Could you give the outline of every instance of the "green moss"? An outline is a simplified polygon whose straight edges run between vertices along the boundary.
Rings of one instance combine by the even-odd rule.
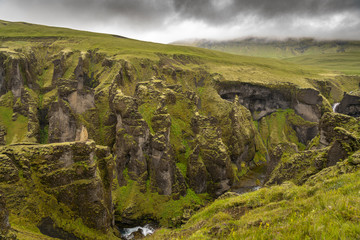
[[[255,154],[254,158],[253,160],[256,165],[259,165],[261,163],[266,162],[266,157],[263,152],[259,151],[258,150]]]
[[[178,200],[173,200],[171,196],[160,195],[157,193],[150,190],[149,180],[144,193],[136,181],[128,180],[127,186],[120,187],[113,193],[115,206],[115,216],[116,220],[121,221],[121,216],[130,217],[134,220],[142,221],[147,218],[150,221],[158,221],[163,226],[173,227],[181,223],[182,217],[186,209],[195,209],[202,205],[207,195],[196,195],[192,190],[188,189],[186,195]]]
[[[8,202],[8,208],[11,209],[10,222],[13,227],[18,230],[17,234],[19,239],[41,239],[46,238],[40,234],[37,226],[44,217],[50,217],[54,222],[56,226],[83,239],[116,239],[112,232],[107,230],[103,232],[93,229],[89,227],[89,219],[85,217],[78,210],[74,199],[72,199],[70,204],[56,198],[60,191],[67,189],[70,191],[79,191],[80,196],[82,188],[86,188],[96,186],[99,177],[95,179],[85,175],[89,172],[91,172],[95,165],[89,164],[91,151],[95,149],[95,142],[88,142],[84,144],[78,143],[61,143],[42,145],[19,145],[4,147],[1,150],[7,154],[11,154],[14,162],[19,169],[19,181],[12,184],[0,183],[0,190],[7,192]],[[112,160],[110,155],[110,159],[106,159],[107,149],[103,148],[104,157],[99,160],[99,167],[104,161],[106,166],[100,169],[100,177],[102,177],[103,183],[106,183],[106,174],[104,168],[112,170],[109,164]],[[57,160],[62,163],[61,155],[69,151],[73,153],[72,159],[75,163],[71,164],[68,168],[59,168]],[[58,176],[66,181],[71,181],[71,183],[57,187],[48,187],[55,183],[50,179],[56,180]],[[96,212],[97,205],[87,201],[81,205],[89,211]],[[96,155],[93,161],[98,161]],[[86,178],[78,180],[80,176]],[[81,215],[84,219],[79,219]]]
[[[45,127],[40,129],[39,136],[39,143],[43,144],[48,143],[48,136],[49,138],[48,131],[49,127],[47,124]]]
[[[64,205],[63,203],[59,203],[55,197],[45,192],[43,187],[35,175],[32,175],[32,179],[35,180],[35,185],[26,185],[26,191],[30,194],[27,198],[23,200],[18,208],[12,208],[12,213],[10,216],[10,223],[15,229],[19,229],[20,233],[18,237],[24,236],[24,239],[39,239],[35,236],[42,236],[39,231],[37,225],[43,217],[50,217],[55,222],[56,226],[61,228],[66,231],[72,233],[76,236],[88,239],[116,239],[112,233],[105,234],[96,230],[87,227],[80,218],[77,218],[76,214],[70,210],[68,206]],[[25,191],[19,187],[20,193]],[[27,184],[26,180],[23,180],[25,184]]]
[[[309,127],[314,126],[317,124],[307,121],[306,121],[299,116],[294,113],[294,110],[290,109],[284,110],[280,109],[276,112],[263,118],[259,123],[259,131],[262,137],[262,138],[268,149],[272,149],[281,143],[292,143],[296,144],[299,150],[303,150],[307,147],[303,143],[299,142],[297,135],[295,131],[291,126],[305,126]],[[273,130],[276,129],[276,131]]]
[[[6,139],[6,144],[9,144],[24,141],[26,140],[27,129],[28,123],[28,118],[22,115],[18,114],[16,121],[12,120],[13,111],[11,108],[5,107],[0,107],[0,122],[5,128],[7,132]]]
[[[43,107],[49,107],[51,103],[55,101],[56,100],[58,96],[57,95],[57,89],[52,89],[52,90],[48,92],[43,95],[39,95],[42,96],[39,100],[39,105]]]
[[[13,107],[14,102],[12,101],[14,101],[14,97],[12,93],[12,91],[8,91],[8,92],[0,97],[0,106],[5,107],[11,107],[9,108]]]
[[[143,104],[137,109],[147,123],[150,129],[150,131],[153,135],[154,134],[154,130],[152,128],[151,120],[154,115],[155,110],[156,112],[157,107],[157,103],[153,102],[148,102]]]
[[[297,184],[302,184],[306,181],[308,177],[315,174],[325,167],[327,163],[327,149],[322,149],[324,150],[308,151],[297,153],[293,153],[287,152],[282,155],[280,162],[271,174],[270,178],[268,183],[274,184],[278,184],[284,181],[289,180]]]
[[[177,168],[178,168],[183,176],[186,176],[187,168],[185,164],[180,162],[179,162],[177,163],[176,164]]]
[[[54,70],[54,66],[52,63],[51,65],[46,67],[46,69],[44,69],[42,73],[39,77],[38,79],[38,83],[42,88],[46,88],[51,87],[52,81]]]

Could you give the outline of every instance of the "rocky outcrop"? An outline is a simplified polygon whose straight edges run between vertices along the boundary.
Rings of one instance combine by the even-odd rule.
[[[116,168],[120,187],[121,186],[126,185],[125,177],[123,173],[125,169],[127,169],[129,177],[132,180],[138,181],[143,185],[148,177],[148,163],[146,156],[149,152],[149,148],[150,132],[147,124],[137,110],[138,108],[137,104],[134,98],[124,95],[121,90],[117,89],[111,105],[116,114],[117,119],[116,132]]]
[[[354,94],[344,93],[344,94],[343,98],[338,106],[337,105],[336,112],[344,114],[355,117],[360,117],[360,91],[358,94]]]
[[[14,114],[12,115],[14,122],[20,114],[28,118],[28,132],[25,139],[22,141],[32,142],[36,142],[36,139],[39,132],[39,121],[37,118],[37,97],[34,93],[28,86],[30,86],[35,89],[39,86],[35,83],[34,83],[30,68],[30,64],[28,59],[17,58],[12,56],[7,56],[0,53],[0,96],[4,95],[8,95],[8,100],[3,106],[12,108]]]
[[[6,143],[6,131],[5,127],[4,127],[0,125],[0,145],[5,145]]]
[[[5,61],[7,57],[3,54],[0,53],[0,96],[1,96],[7,92],[6,85],[5,76],[6,78],[5,67],[6,69]]]
[[[341,162],[360,149],[360,138],[358,134],[360,130],[359,119],[340,114],[332,113],[325,113],[320,122],[319,127],[319,134],[315,137],[310,145],[313,150],[307,150],[292,154],[283,154],[279,162],[279,163],[271,174],[270,178],[267,184],[279,184],[287,180],[291,180],[298,184],[302,184],[311,176],[317,173],[327,167],[333,166],[340,162]]]
[[[338,177],[341,175],[358,171],[360,168],[360,152],[358,149],[358,151],[349,156],[348,158],[343,161],[339,162],[338,162],[334,165],[330,167],[325,168],[319,172],[317,174],[313,175],[306,180],[306,184],[313,186],[314,185],[319,182],[324,182],[329,179],[331,178]]]
[[[74,234],[70,233],[59,227],[57,227],[55,223],[51,218],[47,217],[45,219],[44,217],[38,225],[38,227],[41,233],[45,235],[50,237],[59,239],[76,240],[80,240],[80,238],[77,238]]]
[[[154,132],[151,141],[151,157],[149,165],[150,173],[150,177],[152,181],[152,185],[160,194],[169,195],[173,193],[177,193],[183,196],[186,192],[185,190],[186,188],[185,181],[178,168],[176,167],[173,154],[173,150],[170,143],[170,131],[171,121],[170,116],[167,111],[165,107],[165,97],[163,97],[160,103],[151,120],[151,125]]]
[[[160,104],[150,120],[151,128],[154,133],[150,133],[150,129],[147,123],[138,111],[138,101],[142,101],[145,96],[142,96],[146,88],[143,84],[142,87],[138,87],[137,95],[140,99],[136,99],[125,95],[118,89],[115,94],[111,104],[117,116],[117,129],[116,148],[118,180],[120,185],[126,185],[125,176],[123,173],[126,168],[129,179],[139,182],[140,186],[144,186],[146,180],[150,177],[153,190],[163,195],[180,194],[185,194],[185,182],[175,164],[172,147],[170,143],[170,130],[171,122],[170,117],[166,110],[166,98],[156,94],[149,97],[152,99],[162,99]]]
[[[10,72],[9,76],[11,77],[7,83],[8,87],[7,88],[12,91],[14,98],[15,102],[19,97],[20,99],[22,92],[24,89],[24,84],[23,86],[24,80],[20,72],[20,67],[19,60],[15,59],[13,59],[10,63],[11,66],[8,68]]]
[[[49,143],[74,141],[76,137],[77,123],[75,116],[72,111],[71,107],[69,105],[67,101],[60,100],[52,103],[48,114],[49,116]]]
[[[267,115],[279,109],[286,109],[293,108],[297,114],[306,120],[314,122],[318,122],[321,118],[323,105],[327,105],[323,98],[317,90],[308,88],[309,89],[298,89],[294,86],[290,85],[278,86],[255,85],[255,84],[236,82],[220,82],[217,87],[221,97],[227,100],[234,101],[237,95],[239,103],[243,105],[251,111],[254,120],[258,120]]]
[[[113,223],[112,214],[111,185],[113,177],[112,173],[114,164],[109,149],[96,146],[94,141],[80,142],[64,143],[44,145],[24,145],[4,147],[0,148],[1,163],[3,164],[0,180],[3,186],[9,194],[9,201],[16,205],[11,205],[13,211],[21,216],[24,214],[31,215],[34,221],[40,223],[43,218],[48,217],[59,227],[69,231],[69,226],[63,225],[66,223],[68,214],[75,216],[80,218],[85,226],[99,230],[105,233],[109,230]],[[35,204],[34,209],[26,213],[21,212],[21,206],[26,206],[29,204]],[[18,194],[22,194],[24,200],[20,201]],[[13,190],[8,190],[11,185]],[[53,210],[47,211],[48,207]]]
[[[358,118],[355,118],[341,114],[331,113],[326,113],[322,118],[319,124],[319,136],[317,140],[319,142],[312,147],[315,148],[323,148],[328,146],[333,143],[335,138],[339,138],[339,139],[343,138],[347,139],[348,138],[342,135],[348,133],[353,133],[352,136],[356,135],[360,127]],[[349,136],[350,140],[351,139],[355,138]]]
[[[0,238],[3,239],[3,236],[7,234],[10,228],[9,220],[8,219],[8,215],[9,215],[8,211],[6,207],[5,201],[5,197],[3,193],[0,190]]]
[[[235,163],[240,172],[243,164],[245,163],[248,167],[250,165],[254,166],[255,165],[254,161],[252,164],[251,162],[254,158],[257,149],[261,148],[261,146],[257,146],[256,137],[256,129],[252,122],[251,113],[245,108],[239,104],[237,95],[234,100],[234,105],[229,115],[231,122],[232,134],[230,142],[228,146],[231,153],[230,157],[233,163]]]
[[[13,230],[12,231],[11,226],[9,222],[9,212],[7,208],[5,199],[5,195],[0,189],[0,239],[5,240],[16,240],[18,239],[15,234]]]
[[[195,142],[196,146],[189,158],[187,177],[188,177],[190,186],[198,193],[207,192],[212,193],[216,196],[218,196],[230,189],[234,179],[233,172],[231,165],[231,160],[227,152],[226,146],[222,141],[219,129],[216,125],[216,119],[203,116],[197,113],[192,120],[191,124],[193,131],[196,135]]]

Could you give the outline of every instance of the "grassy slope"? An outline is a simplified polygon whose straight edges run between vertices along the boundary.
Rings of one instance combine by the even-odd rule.
[[[300,86],[309,87],[308,83],[304,81],[305,77],[315,78],[319,77],[318,73],[324,73],[324,71],[278,60],[245,56],[241,56],[203,49],[200,48],[158,44],[116,37],[111,35],[86,32],[62,28],[49,27],[40,25],[35,25],[24,23],[13,23],[0,21],[0,51],[17,54],[19,48],[25,49],[29,49],[34,46],[40,46],[46,43],[52,48],[64,51],[74,51],[78,50],[84,52],[91,50],[97,49],[114,59],[124,59],[128,60],[136,58],[147,58],[151,60],[159,60],[159,53],[170,55],[178,54],[183,55],[187,55],[199,60],[200,64],[203,68],[211,73],[220,73],[228,80],[234,80],[260,82],[268,82],[272,81],[283,82],[292,82]],[[200,67],[196,64],[187,64],[186,66],[182,65],[180,67],[186,70],[195,67]]]
[[[264,188],[254,192],[217,200],[194,215],[182,228],[174,230],[159,230],[149,239],[360,239],[360,200],[359,196],[360,182],[360,171],[356,170],[352,173],[337,176],[339,170],[347,167],[352,164],[346,161],[317,174],[319,178],[302,186],[297,186],[290,182],[268,188]]]
[[[213,41],[198,41],[185,43],[185,45],[195,46],[230,53],[242,55],[266,57],[281,59],[302,65],[319,67],[327,70],[336,71],[340,73],[360,75],[360,41],[315,41],[312,39],[297,39],[280,41],[274,40],[258,39],[254,39],[250,39],[227,41],[211,42]]]
[[[354,75],[360,75],[360,52],[348,52],[344,53],[339,53],[317,54],[310,55],[288,58],[284,59],[287,61],[304,65],[314,66],[318,66],[322,68],[341,73],[349,74]]]

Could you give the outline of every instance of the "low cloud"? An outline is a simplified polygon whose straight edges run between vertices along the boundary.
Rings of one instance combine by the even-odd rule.
[[[360,0],[354,0],[270,0],[224,0],[220,1],[214,0],[0,0],[0,19],[12,21],[24,21],[48,25],[68,27],[78,29],[116,34],[139,39],[164,43],[189,38],[200,38],[223,39],[250,36],[291,37],[307,37],[360,39]]]

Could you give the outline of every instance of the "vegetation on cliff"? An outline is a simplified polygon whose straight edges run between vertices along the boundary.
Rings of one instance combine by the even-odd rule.
[[[322,171],[308,180],[306,184],[298,186],[291,182],[285,182],[281,185],[265,188],[238,196],[230,193],[221,197],[208,206],[199,211],[181,228],[174,230],[161,229],[148,239],[275,239],[356,239],[360,237],[359,219],[360,213],[359,190],[360,186],[359,177],[359,153],[350,159]]]

